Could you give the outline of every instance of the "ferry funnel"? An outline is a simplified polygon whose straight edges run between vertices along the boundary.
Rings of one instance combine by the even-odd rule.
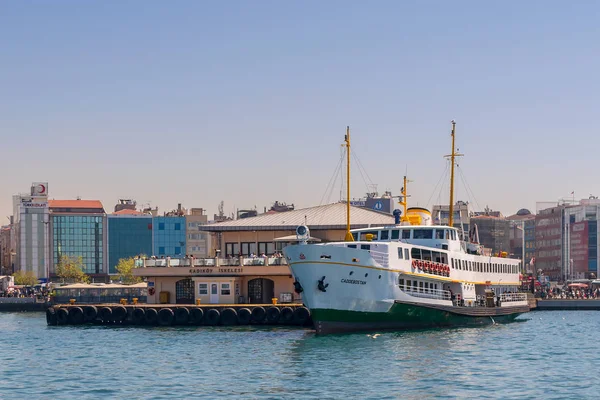
[[[428,226],[432,225],[432,219],[431,212],[425,208],[417,207],[412,207],[407,209],[406,217],[407,217],[411,225],[421,225]]]

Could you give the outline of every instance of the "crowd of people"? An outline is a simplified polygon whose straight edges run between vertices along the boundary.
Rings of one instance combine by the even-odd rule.
[[[48,296],[48,291],[46,287],[41,286],[37,285],[39,286],[12,287],[5,291],[0,291],[0,297],[19,298],[25,298],[29,297],[34,298],[44,298]]]
[[[545,299],[600,299],[600,288],[593,289],[588,287],[568,287],[561,288],[557,287],[544,289],[539,289],[536,293],[540,298]]]

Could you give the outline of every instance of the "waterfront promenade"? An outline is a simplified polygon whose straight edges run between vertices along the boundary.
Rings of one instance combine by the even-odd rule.
[[[600,310],[600,299],[547,299],[543,300],[538,298],[537,302],[537,306],[536,306],[538,310]]]

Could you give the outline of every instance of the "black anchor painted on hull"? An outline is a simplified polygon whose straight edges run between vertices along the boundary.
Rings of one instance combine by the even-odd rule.
[[[326,292],[326,288],[330,285],[327,283],[328,284],[324,284],[325,276],[324,276],[319,280],[318,281],[318,289],[323,292]]]
[[[294,291],[298,294],[302,293],[303,291],[303,289],[300,283],[296,278],[293,284],[294,288]]]

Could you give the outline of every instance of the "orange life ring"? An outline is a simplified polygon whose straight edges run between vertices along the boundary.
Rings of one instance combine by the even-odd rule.
[[[416,269],[417,269],[418,265],[418,260],[413,260],[412,263],[412,267]]]
[[[421,269],[423,268],[423,262],[424,261],[420,260],[418,262],[418,268]]]

